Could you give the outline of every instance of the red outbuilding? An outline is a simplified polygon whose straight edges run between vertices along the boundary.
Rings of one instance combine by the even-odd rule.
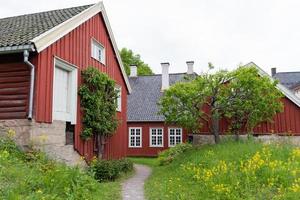
[[[127,95],[131,90],[107,16],[102,2],[96,4],[38,13],[0,19],[0,123],[2,127],[15,129],[17,136],[17,141],[24,146],[29,145],[29,141],[38,141],[43,136],[47,138],[44,147],[51,154],[68,162],[73,162],[69,153],[73,149],[90,160],[94,155],[94,145],[93,140],[85,141],[80,138],[82,127],[82,115],[80,107],[80,101],[77,91],[81,81],[81,71],[88,67],[92,66],[105,73],[115,80],[120,93],[117,116],[121,122],[114,136],[110,138],[105,147],[104,158],[119,158],[126,155],[127,145],[126,123],[127,113]]]

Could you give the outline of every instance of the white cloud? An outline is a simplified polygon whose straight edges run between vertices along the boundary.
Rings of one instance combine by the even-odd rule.
[[[229,0],[225,1],[217,0],[128,0],[104,0],[109,17],[119,48],[124,47],[130,48],[141,54],[142,58],[158,73],[160,72],[160,62],[170,61],[171,65],[171,72],[182,72],[186,70],[185,60],[194,60],[198,72],[207,68],[207,63],[212,62],[215,66],[225,68],[233,68],[239,64],[254,61],[269,73],[271,67],[278,67],[278,71],[300,71],[300,20],[300,11],[300,1],[294,0],[253,0],[249,1],[237,0]],[[53,0],[49,1],[33,0],[20,1],[16,0],[5,1],[1,0],[0,17],[12,16],[21,14],[88,4],[97,2],[93,0]]]

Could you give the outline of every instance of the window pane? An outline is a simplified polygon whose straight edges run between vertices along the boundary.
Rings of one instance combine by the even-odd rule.
[[[175,129],[170,129],[170,135],[174,135],[175,133]]]
[[[171,146],[175,145],[175,140],[174,136],[171,136],[170,139],[170,144]]]
[[[176,136],[176,144],[179,144],[181,141],[181,137],[180,136]]]
[[[154,136],[152,136],[152,145],[156,145],[157,144],[156,139],[156,137]]]
[[[135,131],[135,129],[130,129],[130,134],[133,135],[134,135]]]
[[[136,135],[136,146],[140,146],[140,137],[137,137]]]
[[[158,129],[157,131],[157,135],[162,135],[162,129]]]
[[[157,143],[158,145],[162,145],[162,136],[158,136],[157,139],[158,140]]]
[[[152,135],[156,135],[156,129],[152,129],[151,133]]]
[[[136,135],[140,135],[140,129],[136,129]]]

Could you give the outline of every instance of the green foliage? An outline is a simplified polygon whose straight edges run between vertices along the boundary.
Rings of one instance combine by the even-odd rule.
[[[91,137],[95,134],[107,137],[112,135],[115,131],[118,125],[118,121],[116,118],[116,110],[117,106],[116,101],[117,97],[117,93],[115,89],[115,82],[106,75],[95,68],[89,66],[86,70],[82,71],[83,82],[79,90],[80,97],[82,110],[84,114],[83,117],[83,123],[84,127],[81,135],[85,140]]]
[[[267,77],[259,76],[258,71],[255,67],[241,67],[231,72],[221,70],[215,73],[205,73],[188,82],[180,82],[173,85],[165,92],[159,103],[160,107],[160,113],[164,115],[167,123],[172,124],[172,123],[183,127],[194,133],[198,133],[204,122],[207,123],[217,142],[219,141],[219,120],[225,116],[231,123],[231,131],[237,135],[243,127],[247,127],[247,131],[251,131],[258,123],[266,121],[271,121],[275,114],[282,111],[283,106],[280,100],[282,95],[276,87],[277,81],[273,82]],[[209,108],[209,111],[203,112],[204,108]],[[211,70],[214,67],[210,64],[208,64]]]
[[[182,144],[178,144],[174,147],[172,147],[159,153],[159,155],[158,159],[159,165],[165,165],[169,164],[180,155],[188,150],[192,148],[192,145],[188,143],[180,143]]]
[[[145,191],[148,200],[157,199],[188,199],[192,200],[201,199],[234,199],[238,200],[247,199],[285,199],[296,200],[300,198],[300,149],[286,143],[265,145],[251,140],[237,142],[229,141],[215,145],[208,145],[198,149],[194,148],[180,155],[171,164],[164,166],[154,167],[150,178],[145,185]]]
[[[237,134],[244,126],[248,132],[251,132],[252,130],[258,123],[266,121],[272,121],[273,116],[277,113],[283,111],[283,105],[280,99],[283,95],[276,87],[277,81],[272,82],[268,77],[263,77],[259,76],[258,71],[255,67],[241,67],[236,70],[232,72],[232,77],[234,77],[223,91],[224,93],[222,96],[223,98],[221,102],[225,116],[231,120],[231,131]]]
[[[170,124],[174,123],[175,124],[183,127],[193,132],[197,132],[200,128],[202,124],[199,120],[203,115],[202,109],[201,109],[204,103],[205,99],[203,94],[199,94],[199,90],[200,91],[206,92],[203,90],[204,86],[204,82],[200,82],[196,83],[194,80],[190,82],[179,82],[173,85],[167,90],[165,91],[163,96],[159,102],[160,109],[160,113],[164,115],[166,123]]]
[[[90,170],[94,175],[95,179],[96,179],[100,182],[107,181],[112,181],[120,177],[122,173],[128,173],[132,171],[133,169],[133,164],[130,160],[126,159],[122,159],[118,160],[94,160],[91,165]]]
[[[82,199],[92,200],[97,199],[103,200],[116,199],[120,199],[120,182],[106,183],[98,183],[96,180],[83,170],[76,168],[67,167],[67,166],[48,159],[44,154],[40,152],[32,151],[25,153],[20,150],[15,144],[12,139],[6,138],[0,138],[0,199],[19,199],[32,200],[45,199],[49,200]]]
[[[141,56],[139,54],[135,54],[132,50],[126,48],[122,48],[120,52],[121,58],[127,74],[128,76],[130,73],[130,65],[136,65],[137,67],[137,71],[138,75],[152,75],[153,73],[149,65],[145,63],[141,60]]]

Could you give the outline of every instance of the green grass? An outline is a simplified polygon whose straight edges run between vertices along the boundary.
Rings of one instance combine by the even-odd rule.
[[[14,143],[6,139],[0,138],[0,199],[17,200],[22,199],[27,200],[37,200],[44,199],[48,200],[83,199],[98,199],[100,200],[121,199],[121,188],[120,181],[100,183],[95,180],[88,172],[75,168],[71,168],[50,160],[46,158],[44,154],[34,152],[26,154],[17,149]]]
[[[134,163],[140,164],[147,165],[151,167],[153,167],[158,166],[158,162],[157,158],[143,157],[128,157],[128,159],[132,161]]]
[[[150,200],[169,199],[185,199],[189,200],[208,199],[269,199],[300,199],[300,149],[287,144],[273,145],[264,145],[253,141],[239,142],[229,141],[222,144],[206,146],[198,149],[193,148],[175,158],[171,164],[164,166],[158,166],[156,159],[133,158],[134,162],[152,166],[154,172],[146,182],[145,187],[146,198]]]

